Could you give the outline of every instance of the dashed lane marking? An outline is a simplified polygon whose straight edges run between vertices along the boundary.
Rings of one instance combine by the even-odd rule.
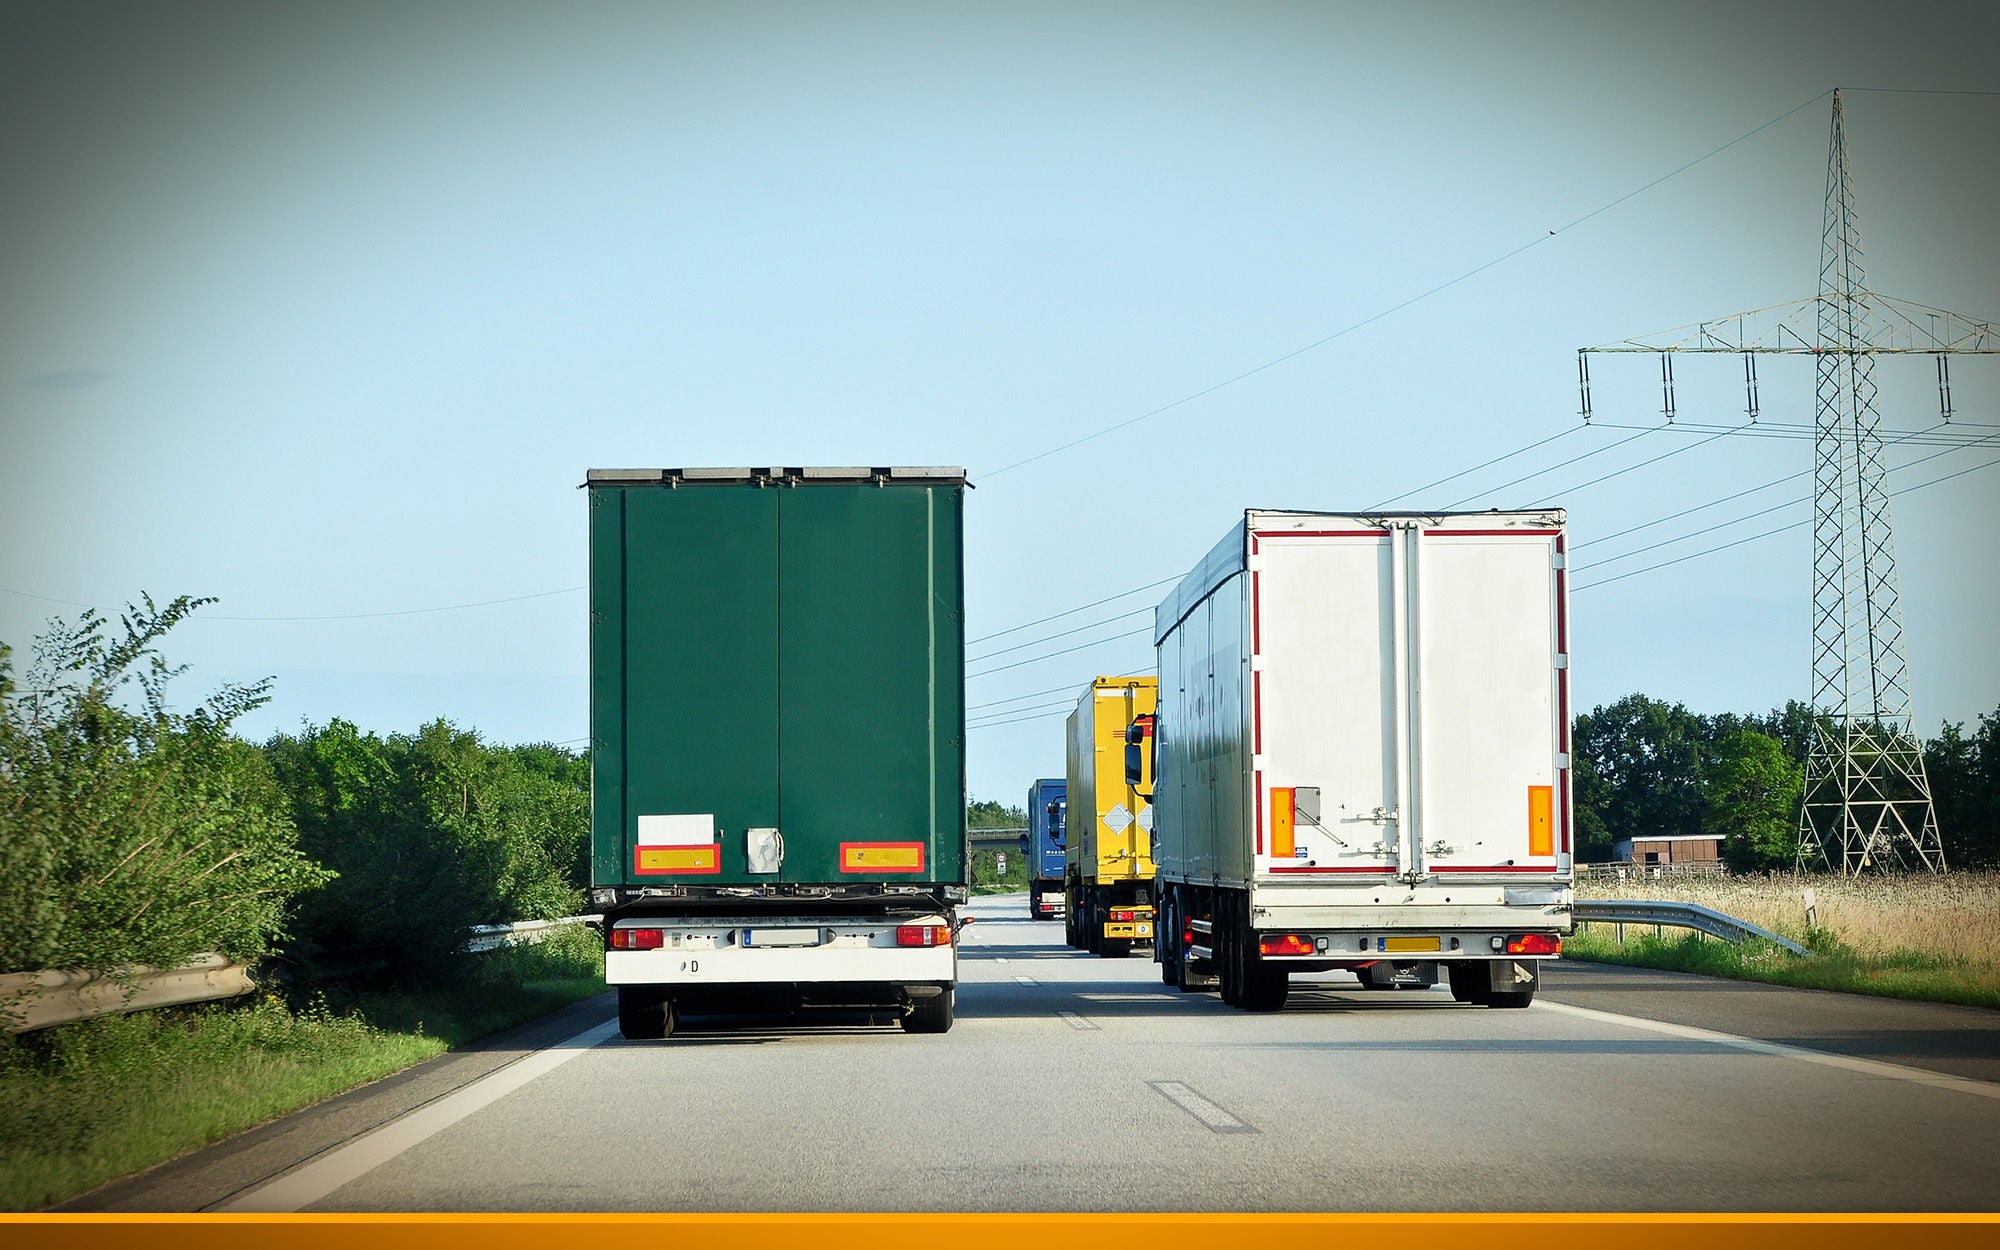
[[[1175,1081],[1148,1081],[1148,1085],[1214,1132],[1220,1134],[1258,1133],[1255,1128],[1183,1083]]]

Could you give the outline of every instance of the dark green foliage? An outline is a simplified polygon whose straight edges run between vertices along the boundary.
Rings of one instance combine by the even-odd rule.
[[[458,970],[468,929],[478,924],[554,918],[580,911],[588,817],[588,764],[561,749],[544,745],[511,748],[485,747],[476,734],[439,719],[412,735],[378,736],[336,719],[327,725],[272,738],[264,748],[291,802],[302,845],[314,858],[341,874],[339,882],[301,905],[292,952],[308,972],[354,974],[395,982],[434,980]]]
[[[967,828],[975,829],[1026,828],[1027,820],[1024,810],[1018,806],[1008,807],[995,800],[971,801],[967,807]]]
[[[0,645],[0,971],[69,967],[105,970],[136,963],[168,967],[207,950],[247,959],[264,954],[284,931],[287,901],[329,877],[299,852],[285,802],[261,753],[229,736],[230,723],[266,700],[269,682],[226,687],[184,714],[170,709],[166,689],[181,669],[169,666],[154,646],[174,625],[207,601],[183,596],[160,608],[148,597],[120,618],[118,637],[93,609],[72,624],[58,621],[35,643],[25,691],[13,683],[10,650]]]
[[[1721,840],[1723,858],[1736,872],[1791,868],[1797,859],[1799,806],[1803,790],[1803,767],[1788,757],[1780,740],[1753,730],[1738,730],[1721,739],[1708,751],[1701,767],[1705,808],[1704,831]]]
[[[1977,731],[1968,738],[1959,724],[1945,725],[1939,736],[1926,744],[1925,763],[1947,862],[1953,869],[2000,868],[2000,709],[1992,715],[1981,717]]]
[[[1580,833],[1579,858],[1586,861],[1611,859],[1612,842],[1620,838],[1699,835],[1702,831],[1703,804],[1699,766],[1703,728],[1701,719],[1678,704],[1668,704],[1636,694],[1576,718],[1573,730],[1576,806]]]
[[[1796,700],[1766,715],[1695,715],[1682,707],[1635,694],[1577,717],[1573,727],[1573,771],[1579,862],[1609,861],[1615,839],[1704,833],[1723,838],[1723,857],[1738,871],[1790,867],[1794,861],[1804,764],[1816,723],[1813,710]],[[1960,726],[1948,725],[1923,750],[1948,866],[1957,869],[2000,868],[2000,713],[1981,717],[1979,731],[1968,737]]]

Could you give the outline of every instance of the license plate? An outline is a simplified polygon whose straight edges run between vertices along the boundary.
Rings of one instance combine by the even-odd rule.
[[[1421,952],[1437,952],[1441,950],[1441,941],[1437,936],[1429,937],[1392,937],[1386,939],[1382,948],[1385,952],[1396,953]]]
[[[818,929],[787,929],[759,928],[746,930],[744,936],[744,946],[749,947],[804,947],[820,945],[820,933]]]

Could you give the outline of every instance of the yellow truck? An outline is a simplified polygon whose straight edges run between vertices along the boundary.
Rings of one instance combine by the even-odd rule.
[[[1094,679],[1067,720],[1066,742],[1067,834],[1065,857],[1066,940],[1070,946],[1110,959],[1127,955],[1135,944],[1150,946],[1154,939],[1151,750],[1133,752],[1141,764],[1136,784],[1127,781],[1128,730],[1137,725],[1142,736],[1150,727],[1158,704],[1158,682],[1154,676],[1105,676]]]

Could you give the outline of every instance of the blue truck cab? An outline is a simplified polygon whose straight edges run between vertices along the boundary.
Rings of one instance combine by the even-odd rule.
[[[1061,778],[1035,780],[1030,787],[1026,805],[1028,825],[1026,848],[1029,894],[1028,903],[1029,919],[1036,920],[1053,918],[1063,913],[1066,815],[1066,780]]]

